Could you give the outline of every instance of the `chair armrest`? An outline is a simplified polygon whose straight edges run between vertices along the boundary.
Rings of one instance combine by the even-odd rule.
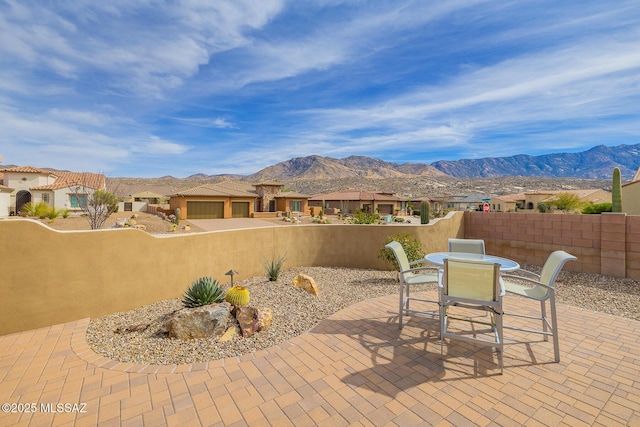
[[[418,260],[412,261],[408,264],[411,266],[421,264],[428,264],[428,262],[424,259],[420,259]]]
[[[429,270],[435,270],[437,273],[439,270],[440,269],[436,266],[424,266],[422,267],[411,268],[409,269],[398,272],[402,274],[407,273],[420,271]]]
[[[510,278],[516,279],[519,281],[524,282],[531,285],[543,287],[547,289],[553,290],[555,288],[552,286],[550,286],[540,282],[538,280],[534,280],[529,278],[517,275],[511,274],[504,274],[505,273],[501,274],[501,279]],[[536,273],[531,273],[534,274]]]
[[[529,276],[534,277],[539,280],[540,276],[540,275],[536,273],[527,270],[521,269],[511,272],[512,274],[509,274],[512,277],[524,277]],[[505,276],[505,274],[502,275]],[[517,273],[515,274],[512,273]],[[519,276],[522,275],[524,276]]]

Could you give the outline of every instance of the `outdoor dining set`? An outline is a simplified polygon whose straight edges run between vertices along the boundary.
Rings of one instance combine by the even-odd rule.
[[[522,269],[518,263],[510,259],[486,254],[484,241],[477,239],[452,239],[448,239],[448,251],[427,254],[424,258],[410,262],[401,244],[395,241],[386,245],[394,254],[398,263],[400,283],[399,296],[399,329],[403,327],[404,317],[411,314],[428,315],[439,318],[441,355],[443,361],[445,340],[460,340],[497,349],[500,372],[503,373],[504,329],[516,330],[543,335],[546,342],[552,336],[555,363],[560,361],[558,330],[554,288],[555,280],[566,262],[578,259],[573,255],[561,250],[554,251],[548,257],[539,274]],[[503,298],[509,293],[540,302],[540,313],[535,315],[523,313],[503,313]],[[425,284],[438,284],[438,301],[411,295],[411,287]],[[504,321],[505,315],[523,318],[541,322],[541,326],[526,328],[516,326]],[[424,309],[422,303],[431,303],[438,306],[432,310]],[[485,316],[471,316],[472,310],[484,312]],[[546,314],[548,302],[550,314]],[[469,328],[461,328],[466,323]],[[486,327],[478,329],[478,324]]]

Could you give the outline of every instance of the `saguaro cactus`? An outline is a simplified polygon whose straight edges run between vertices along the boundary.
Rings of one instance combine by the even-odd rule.
[[[621,184],[621,175],[620,170],[617,166],[613,169],[612,184],[612,212],[622,212],[622,207]]]
[[[429,222],[429,207],[428,202],[421,202],[420,208],[420,212],[421,224],[428,224]]]

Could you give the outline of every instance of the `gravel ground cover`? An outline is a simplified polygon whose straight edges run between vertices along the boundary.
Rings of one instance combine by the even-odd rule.
[[[182,307],[179,299],[163,301],[126,312],[116,313],[91,320],[86,335],[89,345],[97,352],[114,360],[133,363],[166,365],[201,362],[245,354],[282,343],[311,329],[323,319],[340,310],[358,302],[371,298],[397,294],[398,286],[395,272],[386,271],[317,267],[285,269],[277,282],[269,282],[266,277],[255,277],[234,283],[247,287],[250,292],[252,306],[271,308],[274,314],[269,328],[249,338],[238,337],[231,341],[219,343],[214,339],[200,339],[185,341],[170,339],[158,333],[161,323],[169,314]],[[640,320],[640,282],[628,279],[622,279],[594,274],[563,271],[557,281],[557,301],[562,303],[633,319]],[[313,277],[319,289],[318,297],[291,286],[293,280],[300,272]],[[113,331],[143,323],[151,324],[146,330],[121,334]],[[422,285],[411,290],[416,292],[435,289],[435,285]],[[524,265],[525,269],[539,273],[540,267]]]

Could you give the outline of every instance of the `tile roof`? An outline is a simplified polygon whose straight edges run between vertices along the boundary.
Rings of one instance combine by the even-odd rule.
[[[106,180],[104,174],[99,174],[84,172],[80,173],[70,172],[58,172],[54,173],[50,173],[57,177],[54,183],[46,185],[34,187],[30,188],[33,190],[55,190],[75,186],[82,186],[93,189],[101,189],[105,187]],[[41,170],[41,173],[45,173],[50,172],[45,170]]]
[[[297,199],[304,198],[309,198],[309,196],[304,194],[299,193],[294,191],[289,191],[285,192],[282,192],[277,194],[275,197],[276,198],[292,199],[293,198]]]
[[[45,169],[42,169],[30,166],[15,166],[17,167],[7,168],[3,170],[4,172],[27,173],[47,174],[56,175],[53,171]]]
[[[206,184],[196,187],[178,192],[172,196],[213,196],[236,197],[247,197],[256,198],[258,194],[238,189],[230,188],[226,186],[217,184]]]
[[[308,199],[313,201],[332,200],[345,200],[384,201],[401,201],[405,199],[392,193],[380,191],[349,190],[340,191],[316,195]]]

